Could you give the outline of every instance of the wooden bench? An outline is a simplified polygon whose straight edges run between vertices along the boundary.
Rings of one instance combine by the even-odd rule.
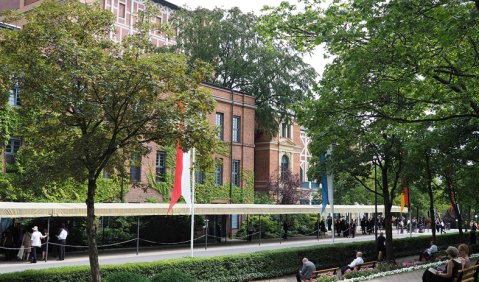
[[[312,275],[313,278],[317,278],[322,275],[324,274],[331,273],[334,275],[336,275],[338,270],[339,270],[339,267],[334,267],[336,268],[331,268],[327,269],[319,270],[313,272]]]
[[[479,264],[477,264],[475,265],[465,269],[460,270],[459,269],[457,278],[454,279],[455,282],[471,282],[476,281],[479,269]]]
[[[356,270],[360,270],[362,268],[375,268],[377,261],[373,261],[369,262],[365,262],[362,264],[360,264],[356,266]]]

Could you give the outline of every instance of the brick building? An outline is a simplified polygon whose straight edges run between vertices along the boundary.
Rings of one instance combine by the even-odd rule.
[[[112,12],[115,16],[115,31],[110,34],[111,39],[115,41],[119,41],[128,35],[134,33],[134,28],[135,16],[137,12],[145,9],[145,1],[139,0],[79,0],[86,3],[100,2],[103,8]],[[0,0],[0,11],[10,9],[14,9],[24,13],[39,6],[44,0]],[[161,0],[150,0],[157,4],[161,11],[161,16],[157,17],[155,20],[158,25],[159,26],[168,22],[173,12],[179,8],[177,6],[167,1]],[[156,31],[150,33],[151,40],[156,46],[171,45],[175,44],[175,38],[168,38],[165,33],[161,33]],[[12,24],[22,27],[26,22],[17,22]]]
[[[302,186],[297,188],[312,192],[318,187],[316,183],[308,179],[307,172],[311,156],[309,152],[308,147],[310,140],[306,133],[305,129],[296,123],[288,123],[284,122],[280,123],[278,135],[271,137],[263,134],[257,137],[255,144],[255,189],[260,192],[268,192],[267,189],[268,182],[278,177],[281,172],[288,169],[295,175],[299,176]],[[302,203],[310,203],[310,198],[300,199]]]

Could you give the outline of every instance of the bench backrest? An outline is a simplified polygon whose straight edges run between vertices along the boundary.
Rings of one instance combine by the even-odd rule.
[[[362,264],[356,266],[356,269],[359,270],[362,268],[375,268],[377,261],[372,261],[370,262],[365,262]]]
[[[458,271],[458,276],[456,280],[458,282],[470,282],[475,281],[475,277],[476,277],[479,270],[479,264],[477,264],[468,268],[464,269]]]
[[[320,276],[321,275],[328,273],[333,273],[331,274],[336,275],[338,269],[339,269],[337,266],[336,268],[332,268],[326,269],[321,270],[313,271],[313,275],[312,273],[313,278],[316,278]]]

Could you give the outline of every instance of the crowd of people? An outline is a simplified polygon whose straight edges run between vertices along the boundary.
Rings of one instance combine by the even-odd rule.
[[[65,254],[65,248],[68,232],[63,222],[59,227],[57,234],[51,239],[46,228],[39,232],[38,226],[34,226],[30,228],[21,224],[17,223],[5,229],[7,230],[1,234],[1,248],[3,251],[5,256],[5,260],[11,260],[24,261],[32,263],[37,263],[37,260],[45,260],[47,253],[47,240],[51,243],[53,238],[53,240],[58,248],[49,247],[52,249],[58,254],[58,260],[64,260]]]

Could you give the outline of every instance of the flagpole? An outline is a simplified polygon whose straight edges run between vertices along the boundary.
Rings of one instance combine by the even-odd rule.
[[[333,219],[334,217],[334,204],[333,185],[333,180],[332,171],[329,171],[329,172],[327,176],[327,180],[328,198],[332,215]],[[332,232],[333,230],[332,238],[332,242],[334,245],[335,241],[335,236],[334,223],[333,225]],[[333,147],[332,143],[329,147],[328,154],[330,156],[332,155]]]
[[[191,180],[191,190],[192,188],[191,195],[191,234],[190,243],[191,253],[191,257],[194,257],[194,220],[195,200],[195,184],[196,180],[195,173],[195,155],[196,151],[194,147],[192,150],[192,162],[191,171],[192,175]]]

